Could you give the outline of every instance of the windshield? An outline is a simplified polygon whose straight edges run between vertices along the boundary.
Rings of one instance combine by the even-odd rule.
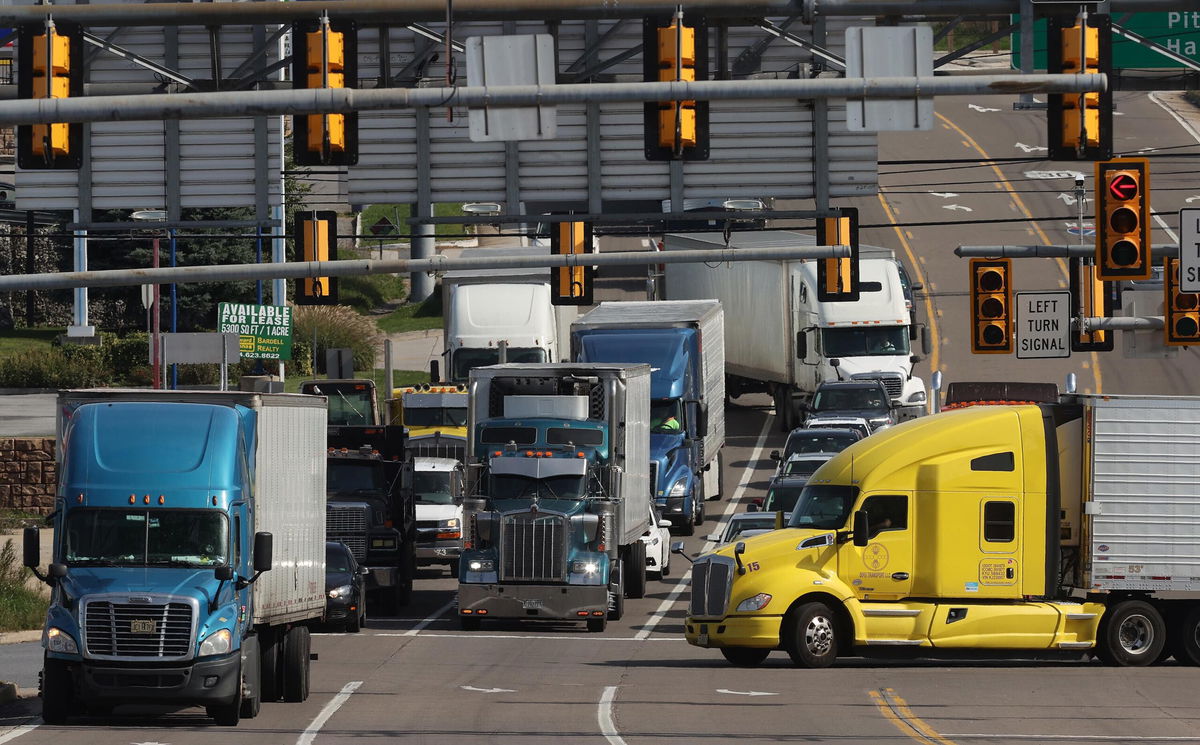
[[[679,433],[682,427],[682,405],[680,399],[660,399],[651,401],[650,417],[651,427],[651,433],[666,433],[670,434]]]
[[[499,348],[468,348],[464,347],[454,352],[453,365],[453,381],[466,381],[471,368],[499,364]],[[539,348],[523,348],[509,347],[506,352],[507,363],[546,363],[546,350]]]
[[[831,529],[838,529],[844,527],[859,492],[859,488],[855,486],[809,485],[804,487],[801,497],[791,515],[788,526],[793,527]]]
[[[228,529],[225,515],[221,512],[201,510],[91,509],[71,509],[65,524],[64,552],[66,563],[73,566],[99,565],[104,566],[162,566],[209,567],[227,563]]]
[[[823,354],[827,357],[845,357],[906,355],[910,353],[908,328],[904,326],[880,327],[866,328],[830,328],[822,329]]]
[[[769,489],[763,509],[769,512],[790,512],[795,505],[803,489],[803,485],[792,485],[790,486],[777,486]]]
[[[581,475],[565,475],[538,479],[516,475],[499,474],[491,476],[491,489],[490,496],[494,499],[516,498],[567,499],[584,499],[586,495],[586,477]]]
[[[818,435],[794,434],[786,441],[784,456],[785,460],[796,453],[815,453],[819,452],[834,453],[839,452],[860,438],[852,431],[847,431],[843,433],[830,433]]]
[[[467,423],[467,407],[449,407],[409,408],[404,410],[404,425],[412,427],[429,427],[440,426],[465,427]]]
[[[413,477],[413,488],[415,496],[417,502],[432,504],[453,504],[452,479],[453,472],[447,471],[440,471],[438,472],[414,472]]]
[[[822,465],[827,461],[822,457],[821,459],[800,459],[792,461],[788,461],[785,465],[784,474],[789,476],[798,475],[803,475],[810,476]]]
[[[336,426],[346,425],[353,426],[374,424],[371,418],[372,404],[372,395],[370,391],[361,392],[353,391],[348,393],[338,390],[329,391],[326,387],[322,387],[322,391],[328,396],[328,424]]]
[[[377,461],[357,462],[332,458],[327,461],[327,492],[383,492],[386,488],[386,479],[382,462]]]
[[[351,555],[346,549],[339,546],[327,546],[326,561],[326,572],[346,574],[351,573]]]
[[[771,515],[764,515],[760,517],[756,516],[752,518],[743,518],[732,521],[728,527],[724,541],[728,542],[733,540],[747,531],[754,530],[771,530],[775,528],[776,517],[773,514]]]
[[[881,409],[887,408],[886,398],[883,391],[878,387],[850,387],[831,389],[818,389],[812,401],[811,412],[823,412],[845,410]]]

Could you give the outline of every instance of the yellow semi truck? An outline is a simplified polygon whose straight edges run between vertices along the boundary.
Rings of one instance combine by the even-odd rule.
[[[393,388],[392,397],[387,400],[388,423],[405,426],[409,451],[419,455],[433,457],[447,457],[462,461],[466,442],[468,397],[465,385],[433,383]]]
[[[726,546],[695,561],[685,634],[691,645],[719,649],[733,665],[755,666],[776,649],[785,650],[798,667],[825,667],[841,655],[935,656],[992,653],[1031,656],[1092,653],[1111,665],[1146,665],[1173,655],[1180,663],[1200,665],[1200,397],[1068,395],[1050,404],[972,406],[910,421],[851,445],[815,472],[784,528]]]

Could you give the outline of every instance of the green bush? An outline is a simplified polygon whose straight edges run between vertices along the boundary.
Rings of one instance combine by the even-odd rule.
[[[60,348],[42,349],[34,348],[0,359],[0,388],[80,388],[101,386],[109,382],[110,374],[104,364],[91,355],[77,355],[73,358]]]
[[[19,564],[17,552],[13,541],[7,541],[0,550],[0,632],[20,630],[36,629],[42,627],[48,608],[48,600],[27,586],[26,582],[30,575],[29,570]]]
[[[380,341],[375,324],[368,318],[360,315],[347,306],[332,306],[296,306],[294,315],[293,342],[294,356],[297,356],[295,340],[308,342],[307,354],[312,355],[312,345],[315,341],[317,373],[325,373],[325,353],[327,349],[348,348],[353,350],[354,366],[356,370],[373,370]]]

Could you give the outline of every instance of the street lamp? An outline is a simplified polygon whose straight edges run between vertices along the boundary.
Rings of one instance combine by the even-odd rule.
[[[161,358],[160,299],[160,285],[152,284],[152,299],[148,311],[152,320],[150,332],[152,339],[152,387],[156,389],[162,387],[160,363]],[[147,222],[165,222],[168,214],[163,210],[138,210],[131,214],[132,219]],[[159,237],[156,233],[153,239],[152,248],[152,268],[159,268]],[[171,284],[172,323],[171,332],[175,332],[175,285]],[[170,258],[172,268],[175,265],[174,241],[172,237]],[[173,377],[173,388],[175,382]]]

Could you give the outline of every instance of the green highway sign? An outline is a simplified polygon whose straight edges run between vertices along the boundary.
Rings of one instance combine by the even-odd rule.
[[[220,303],[218,314],[218,331],[222,333],[237,333],[240,337],[240,350],[242,358],[290,360],[292,341],[292,307],[227,303]]]
[[[1111,14],[1115,26],[1119,23],[1124,28],[1200,65],[1200,11],[1173,11],[1154,13],[1134,13],[1122,22],[1123,14]],[[1185,65],[1121,35],[1114,30],[1112,42],[1112,65],[1118,69],[1180,69]],[[1041,18],[1034,25],[1034,67],[1038,70],[1046,70],[1046,20]],[[1015,31],[1011,37],[1012,61],[1013,69],[1020,69],[1020,33]],[[1018,17],[1012,16],[1012,22],[1019,23]]]

